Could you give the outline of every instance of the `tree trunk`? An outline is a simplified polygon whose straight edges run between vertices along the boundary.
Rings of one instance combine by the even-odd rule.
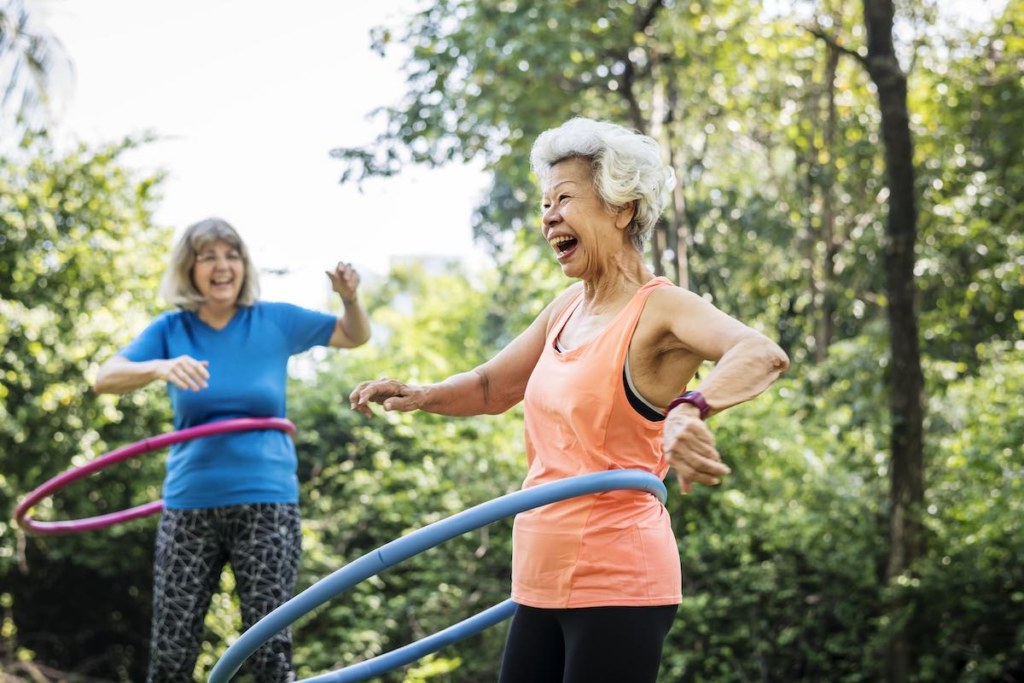
[[[821,241],[823,245],[820,298],[818,308],[818,320],[816,333],[815,356],[819,363],[824,361],[835,334],[835,266],[838,244],[836,233],[836,220],[833,188],[837,174],[835,159],[835,142],[837,126],[836,91],[836,77],[840,53],[835,47],[829,46],[824,85],[826,89],[826,113],[823,145],[827,154],[827,161],[821,177],[822,208],[821,219]]]
[[[667,151],[667,162],[676,174],[676,181],[671,192],[671,210],[666,212],[663,219],[656,226],[652,241],[652,251],[655,275],[665,275],[664,261],[668,253],[672,255],[676,285],[685,288],[689,288],[688,257],[688,247],[691,234],[685,211],[684,177],[683,161],[677,153],[677,144],[675,132],[678,116],[678,94],[672,79],[656,78],[652,99],[652,110],[650,135],[661,143]]]
[[[671,213],[673,220],[669,228],[671,238],[669,242],[674,258],[676,284],[683,288],[690,288],[689,265],[689,248],[692,232],[686,215],[685,184],[687,178],[685,162],[677,152],[682,146],[676,135],[676,128],[680,119],[678,90],[674,81],[669,81],[667,87],[665,129],[666,146],[668,151],[668,161],[675,174],[675,182],[671,192]]]
[[[889,407],[891,412],[891,437],[890,541],[887,577],[891,584],[923,553],[923,538],[920,517],[924,491],[923,435],[923,380],[920,358],[915,297],[914,267],[916,234],[916,210],[912,142],[907,101],[907,80],[898,63],[893,43],[894,0],[863,0],[868,49],[865,65],[878,91],[887,183],[889,191],[884,254],[890,335]],[[913,654],[910,647],[911,620],[901,620],[902,625],[892,637],[886,656],[886,672],[888,683],[905,683],[910,680],[913,664]],[[898,602],[889,606],[893,617],[899,618],[905,605]]]

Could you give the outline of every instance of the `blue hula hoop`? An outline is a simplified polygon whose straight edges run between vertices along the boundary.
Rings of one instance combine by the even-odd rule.
[[[371,551],[317,582],[270,613],[241,635],[227,650],[211,671],[208,683],[227,683],[251,654],[277,633],[287,628],[299,618],[342,592],[396,564],[455,537],[518,513],[569,498],[621,489],[641,490],[653,494],[664,504],[667,496],[666,486],[654,474],[638,470],[613,470],[582,475],[514,492],[481,504],[429,525]],[[507,600],[472,617],[401,648],[327,674],[305,679],[299,683],[356,683],[419,659],[448,645],[471,636],[512,616],[517,608],[514,602]]]

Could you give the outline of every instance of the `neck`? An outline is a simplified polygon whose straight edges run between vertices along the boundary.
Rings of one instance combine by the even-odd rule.
[[[229,304],[225,305],[209,303],[204,303],[197,311],[198,317],[206,324],[216,329],[220,329],[226,326],[233,316],[237,308],[237,304]]]
[[[653,273],[644,262],[642,256],[637,251],[635,257],[631,255],[612,264],[601,272],[595,277],[584,281],[584,301],[589,309],[600,308],[603,304],[614,303],[624,296],[631,296],[641,287],[655,277]]]

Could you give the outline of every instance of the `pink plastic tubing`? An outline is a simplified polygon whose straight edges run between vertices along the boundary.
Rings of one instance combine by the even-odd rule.
[[[163,501],[159,500],[117,512],[76,520],[49,522],[36,521],[27,515],[30,508],[43,499],[73,482],[116,463],[175,444],[203,437],[233,432],[263,429],[273,429],[287,432],[294,436],[296,429],[293,423],[283,418],[238,418],[209,423],[148,438],[110,452],[80,467],[71,469],[49,480],[28,494],[15,508],[14,519],[25,530],[40,534],[63,534],[78,533],[102,528],[157,513],[163,509]]]

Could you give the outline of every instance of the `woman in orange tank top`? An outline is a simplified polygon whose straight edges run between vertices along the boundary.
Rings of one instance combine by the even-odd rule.
[[[359,384],[350,395],[351,407],[369,416],[373,402],[388,410],[420,410],[450,416],[498,414],[525,400],[526,487],[586,473],[617,469],[642,469],[664,478],[672,468],[684,494],[695,484],[716,485],[730,470],[721,460],[705,418],[762,393],[789,366],[786,354],[773,342],[695,294],[653,274],[644,259],[644,245],[660,215],[673,180],[653,139],[611,123],[577,118],[538,136],[530,160],[542,186],[542,231],[566,277],[578,280],[550,303],[525,331],[485,364],[432,385],[416,386],[385,378]],[[510,627],[500,673],[500,683],[643,683],[656,681],[663,642],[682,596],[679,554],[666,509],[648,493],[618,491],[571,499],[519,514],[514,523],[512,597],[519,606]],[[694,391],[685,388],[705,360],[716,364]]]

